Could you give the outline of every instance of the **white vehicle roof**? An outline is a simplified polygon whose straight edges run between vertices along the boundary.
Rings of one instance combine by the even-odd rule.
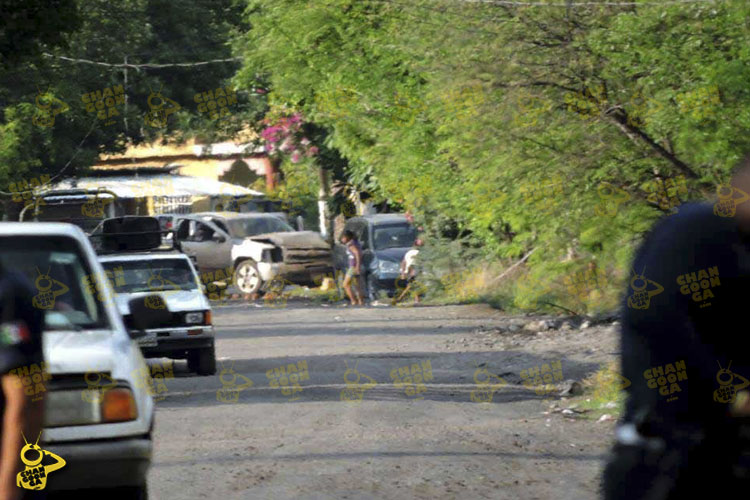
[[[0,222],[0,235],[19,235],[42,236],[69,236],[78,239],[87,239],[85,233],[77,226],[68,223],[48,222]]]

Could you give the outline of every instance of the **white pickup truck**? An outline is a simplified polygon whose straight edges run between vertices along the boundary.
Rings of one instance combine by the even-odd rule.
[[[41,387],[45,395],[45,424],[41,446],[66,460],[66,466],[49,476],[46,491],[107,488],[118,498],[147,498],[146,479],[152,453],[151,435],[154,423],[154,403],[149,391],[150,378],[147,366],[134,337],[163,321],[164,310],[148,308],[144,298],[134,299],[130,306],[134,316],[140,318],[136,333],[129,335],[125,327],[103,270],[86,235],[75,225],[61,223],[0,223],[0,261],[4,267],[25,273],[38,290],[33,303],[45,312],[45,329],[43,335],[43,352],[48,375]],[[95,397],[91,397],[92,380],[111,380],[106,389],[94,389]]]

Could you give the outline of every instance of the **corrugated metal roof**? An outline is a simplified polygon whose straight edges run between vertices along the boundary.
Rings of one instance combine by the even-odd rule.
[[[135,198],[159,196],[263,196],[264,193],[246,188],[241,186],[210,179],[197,177],[172,175],[155,175],[151,176],[132,176],[88,177],[66,180],[53,185],[43,191],[44,193],[64,189],[82,189],[89,190],[106,189],[113,192],[120,198]]]

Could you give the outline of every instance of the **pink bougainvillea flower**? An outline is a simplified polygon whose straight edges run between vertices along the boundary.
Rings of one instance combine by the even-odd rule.
[[[290,160],[291,158],[292,163],[297,163],[300,161],[301,157],[300,152],[295,150],[292,154]]]
[[[307,146],[309,143],[310,145],[310,140],[308,138],[304,137],[303,137],[300,142],[302,145]]]
[[[291,151],[294,147],[290,138],[288,136],[282,143],[279,148],[281,152],[287,152]]]
[[[315,146],[311,146],[307,151],[307,156],[313,156],[317,154],[319,150],[319,148]]]

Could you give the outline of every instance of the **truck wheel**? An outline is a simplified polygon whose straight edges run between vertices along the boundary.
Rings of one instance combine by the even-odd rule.
[[[236,266],[234,274],[234,280],[235,284],[240,291],[246,294],[250,294],[257,293],[263,284],[263,281],[258,270],[255,262],[251,259],[247,259],[242,261]]]
[[[122,487],[107,490],[105,494],[108,499],[113,500],[148,500],[148,494],[147,485],[136,486]]]
[[[188,367],[189,371],[194,372],[201,376],[214,375],[216,371],[215,346],[210,347],[195,349],[188,351]]]

